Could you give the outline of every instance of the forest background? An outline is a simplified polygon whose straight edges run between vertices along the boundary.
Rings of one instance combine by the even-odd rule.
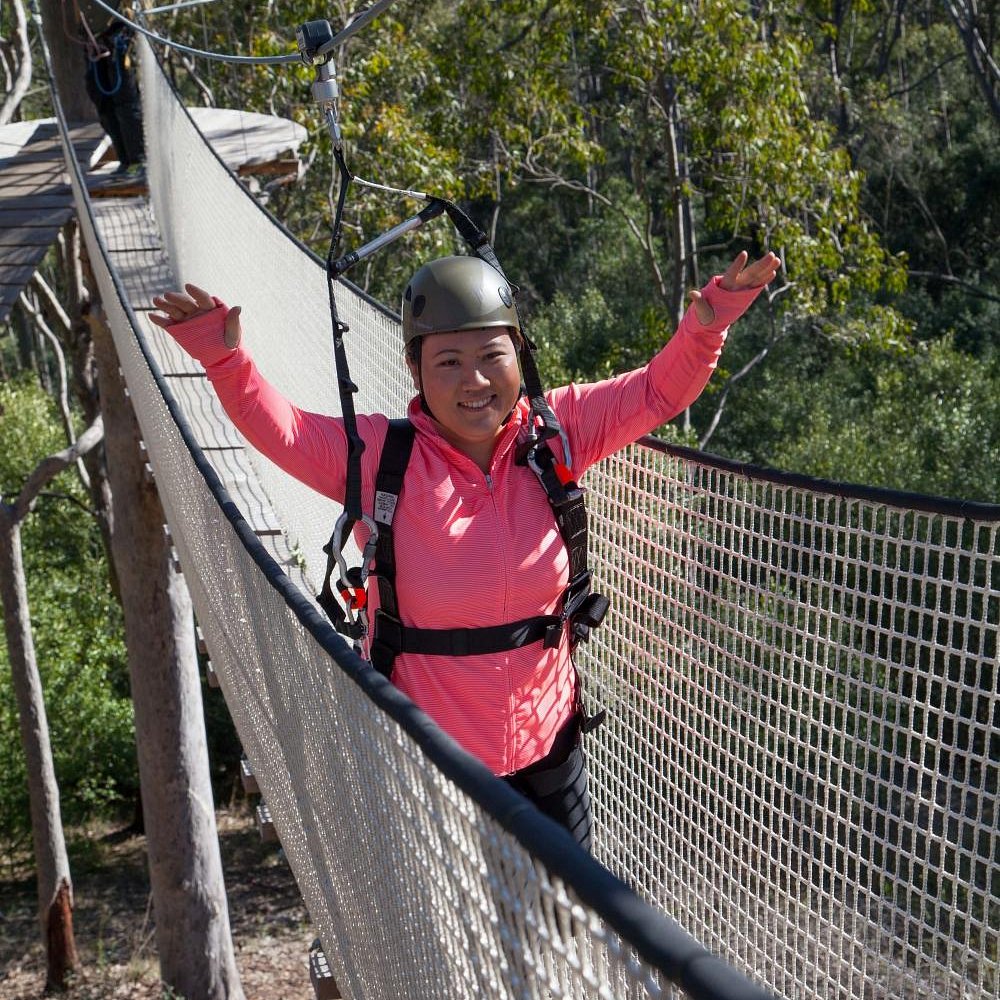
[[[1000,498],[1000,262],[1000,77],[997,56],[998,2],[807,0],[803,2],[484,0],[450,3],[400,1],[351,41],[337,56],[348,163],[363,178],[455,198],[488,230],[520,297],[547,383],[598,378],[645,362],[674,329],[690,288],[699,286],[739,250],[779,252],[786,266],[771,292],[741,321],[702,400],[662,434],[733,458],[833,479],[989,502]],[[121,617],[88,494],[69,470],[47,492],[23,530],[29,594],[65,820],[70,825],[135,806],[137,779]],[[298,238],[325,255],[335,194],[329,136],[309,93],[313,72],[301,66],[239,67],[196,61],[173,50],[165,57],[187,102],[265,112],[295,119],[309,130],[295,184],[253,182],[254,193]],[[19,308],[0,332],[0,493],[14,495],[39,458],[65,446],[56,355],[29,315]],[[327,17],[337,28],[351,14],[348,5],[261,1],[209,4],[157,16],[156,30],[197,47],[244,54],[288,52],[300,22]],[[0,853],[11,865],[31,842],[28,803],[10,673],[0,649]],[[407,275],[424,259],[461,249],[448,226],[440,222],[353,272],[352,279],[394,308]],[[412,206],[356,188],[349,206],[345,242],[354,247],[410,213]],[[210,747],[219,797],[232,793],[239,750],[219,698],[208,697]],[[33,88],[19,104],[19,119],[51,115],[44,75],[36,63]],[[12,4],[0,8],[0,47],[14,36]],[[64,283],[55,251],[41,269],[52,288]]]

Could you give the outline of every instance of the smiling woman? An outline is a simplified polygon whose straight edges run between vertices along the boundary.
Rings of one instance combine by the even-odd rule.
[[[587,468],[678,414],[698,397],[715,367],[730,326],[774,277],[779,261],[772,253],[749,265],[744,252],[698,293],[674,336],[646,366],[596,384],[563,386],[528,401],[521,384],[524,339],[511,288],[499,270],[477,257],[449,257],[429,262],[412,277],[404,292],[401,309],[407,362],[417,392],[402,423],[381,414],[358,415],[357,432],[365,446],[362,455],[362,509],[375,513],[391,550],[380,549],[370,569],[380,582],[366,597],[375,630],[358,636],[363,654],[458,742],[589,847],[592,815],[580,737],[600,718],[586,713],[573,660],[574,646],[599,622],[608,603],[590,592],[586,558],[586,523],[578,481]],[[343,503],[347,489],[349,439],[342,419],[301,411],[264,380],[241,341],[240,314],[194,285],[153,299],[161,314],[150,317],[202,364],[232,420],[252,445],[316,491]],[[390,474],[402,482],[389,495],[385,485]]]

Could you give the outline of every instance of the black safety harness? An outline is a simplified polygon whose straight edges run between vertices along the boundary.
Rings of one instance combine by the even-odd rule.
[[[506,651],[541,641],[545,649],[560,645],[564,628],[569,625],[571,644],[587,639],[592,628],[599,626],[609,606],[606,597],[591,592],[591,574],[586,564],[587,544],[587,518],[582,490],[564,472],[546,443],[534,446],[551,472],[551,491],[545,490],[569,554],[570,581],[563,594],[559,615],[542,615],[501,625],[472,628],[425,629],[404,625],[400,617],[395,584],[395,558],[392,522],[404,483],[405,473],[416,431],[408,419],[390,421],[376,480],[374,517],[380,526],[372,572],[377,580],[380,605],[374,616],[374,627],[370,650],[371,664],[387,677],[391,677],[393,662],[400,653],[451,656],[481,655]]]
[[[515,461],[530,468],[536,475],[547,498],[569,555],[569,582],[562,595],[560,612],[482,628],[424,629],[403,625],[397,598],[393,522],[415,436],[414,426],[406,419],[390,421],[376,479],[373,515],[363,512],[361,497],[361,458],[365,445],[358,432],[353,396],[359,389],[351,380],[344,338],[350,327],[339,319],[334,287],[349,268],[406,233],[445,213],[473,252],[508,281],[484,232],[453,202],[412,191],[397,192],[429,201],[422,211],[356,250],[338,257],[347,191],[352,180],[377,188],[386,188],[356,179],[346,166],[335,109],[336,87],[329,59],[317,66],[319,80],[313,86],[314,96],[323,104],[333,138],[334,154],[340,176],[340,187],[327,264],[329,302],[334,334],[334,350],[343,424],[348,446],[344,508],[324,549],[328,557],[324,582],[317,600],[338,631],[350,638],[361,652],[368,635],[367,582],[370,572],[376,576],[380,596],[370,643],[371,662],[385,677],[391,677],[395,657],[402,653],[450,656],[482,655],[515,649],[540,641],[546,649],[558,647],[568,626],[572,646],[587,639],[604,618],[610,604],[605,596],[591,592],[591,573],[587,564],[588,526],[583,491],[573,479],[569,442],[544,395],[534,356],[535,346],[522,330],[521,370],[530,407],[528,437],[518,445]],[[342,551],[357,523],[362,523],[369,530],[359,566],[348,568]],[[303,55],[321,48],[312,32],[330,30],[326,22],[309,22],[298,31]],[[561,439],[564,461],[559,462],[547,442],[557,436]],[[603,711],[583,723],[589,729],[603,721]],[[337,588],[343,607],[335,595],[331,581],[339,569]]]

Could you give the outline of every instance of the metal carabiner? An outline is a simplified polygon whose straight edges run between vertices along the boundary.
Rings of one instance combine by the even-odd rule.
[[[369,530],[369,536],[363,548],[360,570],[360,586],[365,587],[369,573],[369,565],[374,557],[379,531],[377,523],[368,515],[362,514],[360,519],[351,517],[344,510],[335,523],[331,541],[334,556],[340,575],[340,580],[346,582],[350,574],[343,552],[345,540],[344,529],[348,522],[358,523],[359,519]],[[349,622],[355,625],[356,619],[349,604],[346,608],[346,615]]]
[[[537,437],[537,433],[531,436],[535,443],[528,448],[525,455],[528,466],[535,475],[541,477],[544,472],[535,457],[536,450],[540,442]],[[565,457],[565,465],[567,469],[572,470],[572,457],[567,436],[560,426],[559,433]]]

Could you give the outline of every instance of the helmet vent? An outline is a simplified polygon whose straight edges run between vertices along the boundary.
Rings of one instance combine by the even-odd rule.
[[[505,286],[498,286],[498,293],[504,305],[509,308],[512,306],[512,298],[509,289]]]
[[[418,318],[424,310],[426,303],[426,297],[423,295],[417,295],[415,299],[413,299],[412,306],[412,315],[414,318]]]

